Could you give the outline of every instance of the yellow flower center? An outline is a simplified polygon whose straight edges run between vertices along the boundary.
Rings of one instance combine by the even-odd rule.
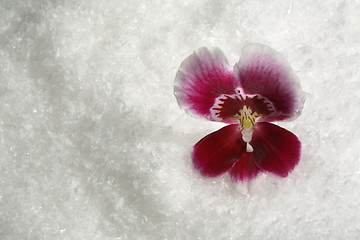
[[[255,127],[257,117],[258,118],[262,116],[256,112],[252,112],[252,111],[249,107],[245,106],[244,105],[243,109],[239,110],[239,113],[235,114],[234,118],[238,119],[240,123],[240,130],[242,134],[242,138],[243,140],[246,144],[246,152],[253,152],[253,148],[250,144],[252,137],[253,131]]]
[[[245,129],[249,129],[253,127],[254,126],[252,122],[249,118],[245,118],[242,123],[242,125]]]
[[[255,126],[256,120],[258,117],[262,117],[256,112],[252,112],[252,111],[249,107],[245,106],[244,105],[243,109],[239,110],[239,113],[235,114],[234,117],[240,121],[240,128],[241,130],[246,129],[253,129]]]

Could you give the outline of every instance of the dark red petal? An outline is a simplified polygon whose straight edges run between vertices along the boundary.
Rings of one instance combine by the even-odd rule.
[[[274,106],[276,114],[271,115],[263,118],[263,121],[271,121],[280,120],[297,117],[301,113],[304,97],[300,84],[294,72],[289,64],[282,55],[269,47],[259,44],[250,44],[244,47],[240,60],[234,67],[234,72],[235,86],[243,89],[246,94],[258,94],[269,100]]]
[[[193,148],[193,152],[192,157],[195,168],[200,171],[202,175],[210,177],[214,177],[219,175],[223,173],[229,169],[240,157],[245,150],[246,146],[242,138],[241,133],[237,124],[233,124],[224,127],[219,130],[208,135],[199,141]]]
[[[264,122],[260,122],[256,124],[252,139],[251,144],[254,150],[253,153],[253,160],[258,167],[262,170],[273,173],[281,177],[285,177],[294,169],[295,165],[299,162],[301,153],[301,144],[298,138],[294,134],[287,130],[276,125],[269,123]]]
[[[238,160],[229,171],[229,173],[231,177],[234,181],[239,181],[237,180],[245,181],[250,180],[256,177],[260,171],[259,170],[257,166],[256,166],[252,157],[253,153],[244,152]]]
[[[176,76],[174,86],[174,92],[180,107],[190,114],[200,117],[204,117],[210,120],[214,120],[210,113],[210,109],[214,104],[216,98],[222,94],[231,94],[235,93],[233,82],[233,76],[232,69],[228,64],[227,60],[220,48],[208,49],[204,47],[199,49],[183,61]]]

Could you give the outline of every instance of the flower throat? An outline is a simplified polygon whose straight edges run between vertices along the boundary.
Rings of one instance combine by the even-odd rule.
[[[243,109],[239,110],[239,113],[235,114],[234,116],[238,121],[239,119],[240,124],[239,128],[242,134],[242,137],[243,141],[247,143],[246,146],[246,152],[253,152],[253,147],[249,144],[252,139],[252,135],[255,127],[257,117],[258,118],[262,116],[257,113],[258,112],[252,112],[252,111],[249,107],[245,106],[244,105]]]

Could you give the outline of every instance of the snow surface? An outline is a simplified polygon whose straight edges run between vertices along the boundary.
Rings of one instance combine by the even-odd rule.
[[[359,129],[360,83],[360,2],[356,0],[253,1],[247,0],[150,1],[46,0],[0,0],[0,238],[1,239],[52,239],[346,239],[360,239],[360,133]],[[248,195],[243,194],[243,184],[233,184],[227,175],[213,179],[206,179],[193,169],[190,157],[192,147],[199,139],[224,125],[193,118],[180,109],[173,94],[173,81],[180,62],[199,46],[218,46],[225,52],[231,64],[237,63],[243,45],[252,42],[259,42],[270,46],[285,55],[301,80],[303,88],[308,94],[303,113],[295,122],[278,123],[297,134],[303,143],[302,160],[289,177],[284,180],[264,173],[250,184]]]

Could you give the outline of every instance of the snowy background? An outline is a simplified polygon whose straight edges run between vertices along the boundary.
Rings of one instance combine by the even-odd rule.
[[[334,1],[307,0],[301,1],[234,1],[207,0],[193,1],[133,1],[99,0],[67,1],[32,0],[26,1],[0,0],[0,240],[19,239],[97,239],[101,240],[120,239],[358,239],[360,235],[360,133],[359,129],[360,81],[360,0]],[[243,194],[241,184],[233,184],[227,175],[213,179],[204,179],[193,169],[190,157],[192,147],[199,139],[224,125],[193,118],[180,109],[173,94],[173,81],[180,62],[199,46],[218,46],[225,52],[231,64],[237,63],[243,46],[252,42],[259,42],[270,46],[283,54],[291,64],[301,80],[303,88],[308,94],[303,113],[296,121],[278,124],[295,133],[303,143],[302,159],[295,169],[285,180],[264,173],[250,184],[248,194]]]

